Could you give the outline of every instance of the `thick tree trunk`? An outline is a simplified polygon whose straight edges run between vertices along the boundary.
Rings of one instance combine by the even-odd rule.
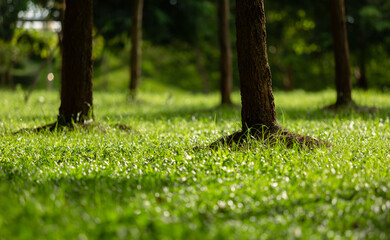
[[[132,46],[131,50],[130,73],[130,93],[132,98],[135,98],[136,94],[136,90],[138,86],[139,80],[141,73],[142,51],[142,26],[143,4],[143,0],[134,0],[134,7],[132,17],[131,38]]]
[[[231,97],[232,85],[232,56],[230,38],[230,28],[229,19],[230,13],[229,0],[219,0],[219,4],[218,8],[219,14],[219,30],[220,52],[220,57],[221,79],[221,96],[222,104],[232,105]]]
[[[334,48],[335,70],[335,81],[336,85],[337,97],[336,105],[347,105],[352,103],[352,98],[351,94],[352,90],[352,86],[350,76],[350,61],[348,43],[347,37],[346,22],[345,13],[344,0],[330,0],[331,17],[332,23],[332,28]]]
[[[269,128],[276,126],[276,113],[273,94],[272,92],[271,73],[268,60],[266,45],[266,31],[264,5],[263,0],[236,0],[236,20],[237,42],[237,48],[239,71],[241,84],[242,118],[242,130],[247,131],[248,129],[261,130],[265,126]]]
[[[210,145],[210,148],[217,148],[222,145],[234,146],[234,144],[240,145],[246,142],[248,138],[262,141],[271,144],[275,144],[282,143],[289,147],[296,145],[312,148],[321,145],[330,146],[329,143],[313,138],[292,133],[277,124],[276,117],[276,113],[271,83],[271,73],[268,61],[266,42],[266,30],[264,4],[263,0],[236,0],[236,23],[238,63],[240,78],[242,109],[241,113],[242,117],[242,130],[220,139]]]
[[[92,95],[92,29],[93,25],[92,8],[92,0],[67,0],[64,20],[63,39],[62,67],[61,96],[61,104],[58,119],[59,124],[68,124],[82,122],[93,119],[92,106],[93,106]]]

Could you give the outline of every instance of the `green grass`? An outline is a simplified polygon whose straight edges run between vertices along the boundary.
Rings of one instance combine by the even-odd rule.
[[[58,93],[35,92],[28,104],[24,104],[22,93],[0,92],[0,239],[390,239],[390,173],[389,169],[390,149],[390,95],[376,92],[358,92],[353,95],[359,104],[380,107],[377,114],[360,114],[349,111],[339,114],[322,111],[321,107],[334,102],[334,91],[315,93],[296,92],[275,94],[279,123],[292,131],[330,141],[333,145],[332,149],[321,148],[314,151],[265,146],[254,142],[248,147],[232,152],[225,149],[192,151],[194,146],[206,146],[221,136],[240,129],[240,109],[216,108],[220,99],[216,93],[208,96],[190,94],[176,90],[164,92],[153,92],[146,85],[138,104],[126,104],[126,95],[121,93],[94,93],[96,121],[106,124],[122,123],[130,126],[136,131],[128,132],[108,127],[106,132],[95,130],[60,133],[22,134],[15,135],[9,134],[21,128],[37,126],[54,121],[59,107]],[[239,94],[234,94],[234,100],[239,103]]]

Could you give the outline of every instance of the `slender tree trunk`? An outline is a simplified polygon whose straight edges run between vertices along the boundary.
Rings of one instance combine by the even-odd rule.
[[[92,91],[92,76],[93,72],[92,59],[92,29],[93,25],[92,4],[92,0],[67,0],[64,20],[63,39],[62,67],[61,98],[61,105],[59,111],[58,122],[65,125],[74,122],[82,122],[93,119],[92,106],[93,106]]]
[[[1,87],[4,88],[5,88],[6,80],[6,71],[4,70],[1,74]]]
[[[230,38],[230,28],[229,19],[230,13],[229,0],[219,0],[219,4],[218,8],[219,14],[219,31],[220,51],[221,85],[221,96],[222,104],[232,105],[231,97],[232,83],[232,56]]]
[[[141,73],[142,51],[142,26],[143,4],[143,0],[134,0],[134,7],[132,17],[131,37],[132,47],[131,51],[130,72],[130,93],[132,98],[135,98],[136,94],[136,90],[138,86],[139,80]]]
[[[368,88],[368,83],[366,73],[366,49],[367,47],[364,40],[360,40],[362,41],[361,43],[359,61],[359,71],[360,75],[357,79],[357,87],[361,89],[367,90]]]
[[[102,85],[103,90],[107,91],[108,89],[109,84],[110,66],[109,60],[107,54],[104,52],[103,51],[102,57],[102,61],[103,79],[103,87]]]
[[[45,67],[48,66],[48,69],[50,73],[52,68],[51,64],[55,50],[56,50],[56,48],[51,50],[48,57],[40,66],[37,72],[36,73],[34,80],[32,84],[28,90],[25,95],[25,102],[29,102],[28,101],[33,91],[37,86],[38,85],[41,74]],[[47,84],[49,84],[49,82],[47,79]],[[48,88],[47,88],[47,90],[52,90]],[[51,80],[50,83],[51,85]]]
[[[46,80],[46,87],[47,91],[52,91],[53,87],[53,82],[54,78],[53,79],[49,78],[49,74]],[[48,71],[46,71],[50,74],[51,73],[54,77],[53,71],[53,60],[51,55],[50,58],[48,61],[47,67]]]
[[[242,130],[246,131],[249,129],[262,130],[263,126],[272,127],[276,126],[276,113],[273,94],[272,92],[271,73],[268,60],[266,45],[266,31],[264,5],[263,0],[236,0],[236,18],[237,46],[238,62],[241,85],[242,117]]]
[[[357,87],[361,89],[367,90],[368,88],[368,84],[366,72],[366,66],[364,60],[361,60],[360,64],[359,65],[359,78],[357,78]]]
[[[352,90],[352,86],[350,76],[350,61],[348,44],[345,13],[344,0],[330,0],[331,17],[332,23],[332,28],[334,48],[335,70],[335,81],[336,85],[337,97],[336,105],[347,105],[352,102],[352,98],[351,94]]]
[[[208,94],[210,93],[210,87],[209,80],[207,72],[205,68],[204,58],[202,54],[201,46],[198,45],[195,51],[196,63],[197,68],[201,78],[202,79],[203,93]]]
[[[293,89],[293,83],[294,69],[292,65],[293,64],[289,64],[287,68],[287,72],[285,73],[283,81],[285,89],[285,91],[292,91]]]
[[[12,67],[8,70],[7,71],[7,80],[10,88],[13,92],[15,89],[14,78],[11,70],[9,70],[13,68],[13,66],[10,66]]]

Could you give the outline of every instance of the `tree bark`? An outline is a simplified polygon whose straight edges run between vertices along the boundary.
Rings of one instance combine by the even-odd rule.
[[[199,45],[198,45],[195,50],[196,65],[202,81],[203,93],[205,94],[209,94],[211,90],[210,89],[209,77],[208,76],[207,71],[205,68],[204,58],[202,54],[201,46]]]
[[[292,65],[293,64],[289,64],[287,68],[287,70],[285,74],[284,75],[283,82],[285,90],[286,91],[288,92],[293,90],[293,85],[294,69]]]
[[[366,66],[364,60],[361,60],[360,64],[359,65],[359,78],[357,78],[357,87],[361,89],[366,90],[368,89],[368,84],[366,72]]]
[[[131,50],[130,73],[130,94],[133,99],[136,95],[136,90],[138,86],[141,73],[142,51],[142,26],[143,4],[143,0],[134,0],[134,5],[132,17],[131,38],[132,46]]]
[[[261,130],[265,126],[269,128],[276,126],[276,113],[273,94],[272,92],[271,73],[268,60],[266,45],[266,31],[264,5],[263,0],[236,0],[236,18],[237,48],[238,62],[241,90],[242,112],[241,111],[242,121],[242,129],[245,133],[248,129]]]
[[[4,88],[5,87],[6,79],[6,74],[5,69],[1,74],[1,87]]]
[[[15,90],[15,86],[14,79],[12,72],[13,71],[9,70],[13,68],[12,64],[10,68],[10,69],[6,71],[8,72],[6,72],[8,84],[9,84],[9,88],[13,91]]]
[[[58,123],[66,125],[73,123],[81,123],[85,121],[94,119],[92,109],[93,104],[92,87],[92,76],[93,72],[92,59],[92,29],[93,25],[92,4],[92,0],[67,0],[64,19],[63,40],[62,45],[63,49],[62,58],[61,105],[59,110]]]
[[[103,87],[102,85],[103,90],[107,91],[108,89],[109,84],[110,66],[109,60],[107,55],[103,50],[102,58],[102,62],[103,80]]]
[[[221,98],[222,104],[232,105],[231,97],[232,85],[232,56],[230,38],[230,26],[229,21],[230,11],[229,0],[219,0],[218,12],[219,18],[219,31],[220,53],[220,57],[221,79]]]
[[[238,63],[240,78],[242,109],[241,113],[242,121],[242,130],[225,137],[223,137],[210,145],[209,148],[217,148],[223,145],[234,146],[235,144],[240,145],[249,139],[262,141],[271,144],[276,144],[280,143],[284,144],[288,147],[292,147],[297,145],[312,148],[319,146],[331,146],[331,144],[318,139],[292,133],[277,124],[276,117],[276,112],[272,90],[271,77],[271,73],[268,61],[266,42],[266,30],[264,4],[264,0],[236,0],[236,22]]]
[[[359,63],[359,76],[357,79],[357,87],[361,89],[367,90],[368,88],[368,83],[366,73],[366,51],[367,45],[365,40],[361,38],[360,42],[360,46]]]
[[[350,62],[348,42],[347,36],[346,23],[345,13],[344,0],[330,0],[330,5],[332,25],[332,31],[334,48],[335,70],[335,81],[336,85],[337,97],[336,105],[347,105],[352,103],[352,86],[350,76]]]

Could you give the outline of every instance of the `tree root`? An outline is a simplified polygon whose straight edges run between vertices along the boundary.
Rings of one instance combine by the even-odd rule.
[[[288,149],[296,146],[300,148],[304,148],[313,149],[317,147],[330,147],[333,145],[328,142],[315,138],[308,136],[304,136],[290,132],[284,128],[278,125],[268,128],[264,126],[263,129],[249,130],[245,132],[242,131],[236,132],[228,136],[223,137],[214,142],[207,147],[213,149],[217,149],[221,147],[226,147],[231,148],[235,146],[239,147],[243,146],[248,143],[252,140],[261,142],[266,145],[272,145],[280,144],[285,145]]]

